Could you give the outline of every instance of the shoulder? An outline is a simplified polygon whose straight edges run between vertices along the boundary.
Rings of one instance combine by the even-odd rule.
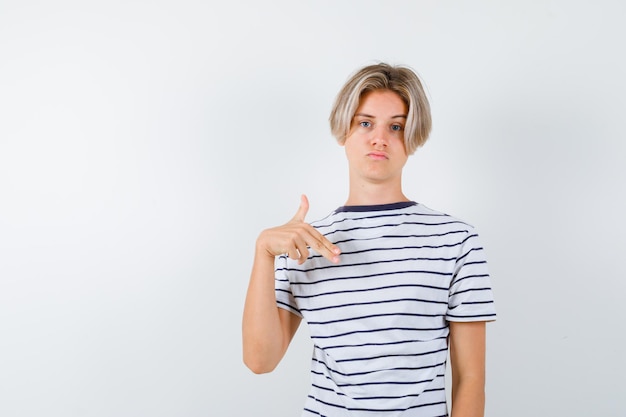
[[[464,231],[468,234],[477,234],[476,229],[473,225],[465,220],[445,212],[433,209],[421,203],[417,203],[414,207],[415,214],[422,215],[424,219],[430,219],[432,223],[449,226],[459,231]]]

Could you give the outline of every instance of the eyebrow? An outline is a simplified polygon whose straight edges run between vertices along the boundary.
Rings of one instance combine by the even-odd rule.
[[[353,116],[357,116],[369,118],[373,118],[372,119],[376,118],[375,116],[363,113],[357,113]],[[407,119],[407,115],[396,115],[391,117],[392,119],[397,118],[402,118]]]

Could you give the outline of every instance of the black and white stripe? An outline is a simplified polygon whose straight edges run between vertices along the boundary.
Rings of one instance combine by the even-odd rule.
[[[413,202],[378,206],[361,206],[343,207],[312,225],[341,249],[341,262],[336,266],[312,250],[308,261],[300,265],[283,256],[276,260],[276,296],[278,305],[305,318],[315,347],[311,367],[312,384],[303,415],[362,416],[447,416],[444,378],[447,354],[448,321],[486,321],[495,319],[495,310],[484,251],[473,228],[466,223]]]

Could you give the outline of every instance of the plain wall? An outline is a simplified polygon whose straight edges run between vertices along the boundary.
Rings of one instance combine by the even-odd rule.
[[[335,94],[354,69],[379,60],[412,66],[424,80],[432,105],[434,128],[430,141],[408,160],[404,178],[407,196],[476,225],[487,251],[499,318],[488,326],[487,416],[626,416],[622,395],[626,392],[622,301],[625,293],[624,259],[626,66],[624,52],[626,6],[620,1],[272,1],[267,2],[141,1],[0,1],[0,415],[4,417],[145,416],[299,416],[307,392],[310,344],[306,327],[301,327],[286,357],[273,374],[256,376],[241,361],[241,316],[256,236],[262,229],[286,222],[295,212],[302,192],[312,201],[308,219],[320,218],[346,201],[347,173],[343,151],[330,135],[327,119]]]

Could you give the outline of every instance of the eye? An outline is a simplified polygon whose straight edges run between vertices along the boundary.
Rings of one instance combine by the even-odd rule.
[[[371,127],[371,122],[367,121],[362,121],[358,123],[362,127],[366,127],[364,128]]]
[[[403,126],[401,125],[396,124],[391,126],[391,130],[396,131],[401,131],[403,130]]]

